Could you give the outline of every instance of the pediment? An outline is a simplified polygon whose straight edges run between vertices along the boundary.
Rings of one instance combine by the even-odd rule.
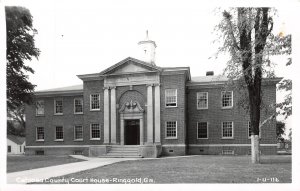
[[[102,75],[121,74],[131,73],[148,72],[155,71],[159,71],[159,67],[153,65],[136,59],[129,57],[116,64],[105,70],[100,73]]]
[[[127,103],[123,104],[119,111],[119,113],[140,113],[144,112],[144,111],[140,105],[139,102],[135,101],[130,100],[132,101],[128,102],[125,102]]]

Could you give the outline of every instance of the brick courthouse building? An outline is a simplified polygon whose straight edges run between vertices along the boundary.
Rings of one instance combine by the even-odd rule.
[[[191,77],[189,67],[164,67],[155,65],[155,53],[156,43],[147,38],[143,41],[138,42],[143,58],[140,60],[129,57],[99,73],[77,75],[84,83],[81,85],[35,92],[35,104],[26,106],[26,154],[82,154],[90,156],[119,157],[156,157],[163,155],[210,154],[250,154],[249,119],[249,114],[237,105],[239,95],[235,91],[225,90],[226,77],[214,76],[212,72],[207,72],[207,76],[197,77]],[[276,154],[276,128],[275,120],[264,125],[261,130],[261,154]],[[263,104],[270,105],[276,103],[276,85],[280,78],[263,80]],[[263,119],[271,115],[262,112]]]

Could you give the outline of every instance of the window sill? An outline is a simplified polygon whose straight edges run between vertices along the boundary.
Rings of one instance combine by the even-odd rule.
[[[224,107],[220,108],[225,110],[228,109],[232,109],[234,107],[232,106],[228,107]]]
[[[231,140],[229,139],[235,139],[232,137],[222,137],[221,139],[225,140],[227,139]]]
[[[44,139],[38,139],[40,140],[36,140],[36,142],[44,142]]]
[[[209,138],[197,138],[197,140],[207,140]]]
[[[208,108],[197,108],[197,110],[208,110]]]
[[[91,112],[96,111],[102,111],[99,109],[90,109]]]
[[[76,142],[82,142],[84,140],[82,139],[76,139],[72,141]]]
[[[83,115],[83,112],[79,113],[74,113],[74,115]]]
[[[62,116],[64,114],[62,113],[56,113],[53,115],[58,116]]]
[[[176,137],[167,137],[164,139],[171,140],[176,140],[178,138]]]
[[[53,141],[59,142],[63,142],[65,140],[61,139],[56,139]]]
[[[89,140],[102,140],[99,138],[92,138]]]

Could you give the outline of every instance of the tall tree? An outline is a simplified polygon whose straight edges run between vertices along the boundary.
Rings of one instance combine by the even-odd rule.
[[[7,52],[6,56],[7,60],[6,66],[7,78],[7,104],[8,110],[13,110],[21,106],[25,103],[29,103],[32,99],[32,95],[35,85],[28,81],[28,77],[27,73],[34,73],[34,70],[29,66],[25,64],[25,60],[31,60],[34,56],[37,60],[40,53],[39,49],[35,47],[34,35],[38,32],[33,26],[33,18],[29,10],[23,7],[17,7],[13,6],[11,7],[5,7],[6,17],[7,43]]]
[[[223,46],[219,48],[218,52],[230,52],[231,58],[227,63],[227,66],[225,72],[231,81],[242,81],[242,83],[246,89],[246,94],[251,124],[251,143],[252,163],[260,163],[259,148],[259,132],[260,128],[265,122],[261,122],[262,95],[262,81],[263,77],[274,77],[270,55],[287,54],[284,50],[284,46],[279,46],[279,39],[272,34],[273,26],[272,9],[266,7],[250,8],[241,7],[239,8],[234,8],[222,12],[223,16],[223,19],[216,29],[223,36]],[[270,119],[274,118],[275,114],[270,116]]]

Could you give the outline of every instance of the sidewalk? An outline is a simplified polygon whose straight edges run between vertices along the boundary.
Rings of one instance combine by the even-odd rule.
[[[119,162],[123,161],[134,160],[142,160],[139,158],[91,158],[78,156],[75,158],[81,158],[88,161],[71,163],[67,164],[60,165],[41,168],[34,169],[30,170],[22,171],[17,172],[7,173],[7,183],[10,184],[25,184],[30,182],[34,182],[44,180],[52,177],[56,177],[74,173],[99,167]]]

